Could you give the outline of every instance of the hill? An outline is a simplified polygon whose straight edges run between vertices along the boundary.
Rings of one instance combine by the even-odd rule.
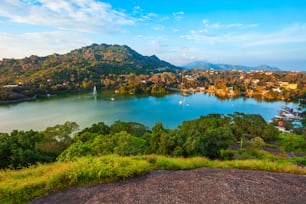
[[[0,85],[11,84],[27,84],[46,80],[48,78],[60,82],[64,80],[68,80],[72,81],[81,80],[81,81],[85,78],[92,78],[93,80],[103,74],[106,75],[110,73],[115,74],[123,74],[132,73],[139,74],[153,72],[156,70],[174,70],[176,67],[167,62],[161,60],[154,55],[152,56],[143,56],[127,46],[100,44],[92,44],[92,45],[77,49],[63,55],[55,54],[43,57],[33,56],[35,55],[21,59],[3,59],[0,63]]]
[[[234,70],[253,71],[260,70],[275,71],[280,71],[280,69],[276,67],[272,67],[268,65],[262,65],[255,67],[246,66],[240,65],[220,64],[215,64],[204,61],[194,61],[196,62],[192,62],[185,65],[182,67],[189,69],[203,69],[205,70],[213,68],[215,70]]]
[[[116,87],[125,80],[123,75],[130,74],[142,74],[157,73],[165,71],[170,72],[175,72],[178,68],[171,64],[161,60],[156,56],[143,56],[127,46],[100,44],[92,44],[92,45],[77,49],[63,55],[55,54],[43,57],[32,56],[21,59],[3,59],[0,63],[0,103],[17,102],[35,99],[36,97],[54,95],[65,93],[78,92],[82,90],[90,90],[95,84],[98,88],[105,87],[112,88]]]

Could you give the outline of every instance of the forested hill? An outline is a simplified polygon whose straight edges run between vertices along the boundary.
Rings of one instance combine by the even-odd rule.
[[[67,78],[72,76],[73,80],[77,80],[75,75],[84,75],[94,77],[104,74],[106,75],[110,73],[115,74],[123,74],[132,73],[139,74],[151,72],[157,70],[168,70],[175,69],[176,67],[167,62],[161,60],[154,55],[152,56],[143,56],[127,46],[100,44],[91,44],[93,45],[74,50],[64,55],[55,54],[44,57],[32,56],[21,59],[3,59],[0,63],[0,84],[14,84],[18,83],[25,84],[36,82],[48,78],[62,78],[67,80]]]

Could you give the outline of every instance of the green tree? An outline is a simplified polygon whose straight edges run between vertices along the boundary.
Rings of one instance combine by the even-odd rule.
[[[0,168],[7,168],[12,163],[11,160],[12,151],[12,147],[14,143],[14,138],[10,137],[9,134],[5,133],[1,133],[0,136]]]
[[[112,137],[112,135],[110,135],[104,136],[100,135],[96,137],[95,138],[93,141],[88,141],[88,143],[92,153],[92,155],[100,156],[101,155],[112,154],[114,153],[114,149],[117,145],[117,141],[116,138]]]
[[[159,149],[160,140],[163,134],[166,134],[166,130],[164,128],[162,123],[159,122],[155,124],[152,128],[152,132],[150,140],[150,152],[153,153],[157,153]]]
[[[175,155],[178,156],[182,156],[183,154],[183,150],[176,147],[184,145],[182,140],[180,140],[180,136],[177,131],[173,129],[169,129],[166,133],[166,131],[162,133],[161,133],[158,146],[158,149],[156,153],[164,155],[174,155],[174,151],[176,150]]]
[[[263,119],[261,115],[257,114],[251,114],[237,113],[237,112],[232,115],[233,121],[232,128],[233,132],[237,139],[238,140],[251,139],[256,137],[260,137],[267,141],[274,139],[278,134],[278,130],[274,127],[271,125],[267,124],[265,120]]]
[[[52,155],[53,155],[55,159],[59,154],[71,145],[73,141],[72,138],[72,133],[76,131],[77,131],[79,126],[74,122],[66,122],[62,125],[54,125],[56,126],[46,128],[42,133],[44,135],[44,139],[43,140],[38,146],[40,150],[48,153]]]
[[[144,150],[145,140],[141,138],[133,136],[128,133],[124,131],[118,133],[116,133],[111,137],[115,138],[117,144],[115,148],[114,149],[114,153],[121,155],[135,155],[142,154]]]
[[[16,168],[20,168],[24,167],[41,162],[41,163],[53,161],[52,157],[46,153],[40,150],[37,146],[44,138],[42,134],[38,132],[32,130],[28,131],[19,131],[15,130],[8,134],[0,134],[0,168],[9,168],[7,167]]]
[[[125,131],[130,134],[138,137],[142,136],[147,132],[147,128],[142,124],[135,122],[125,122],[118,120],[113,123],[110,128],[110,133],[115,134],[113,133],[118,133],[122,131]]]
[[[86,143],[79,141],[70,146],[66,149],[58,156],[56,160],[61,161],[70,161],[74,160],[79,157],[91,155],[92,154],[91,151],[90,146]]]
[[[205,156],[207,156],[210,158],[219,158],[220,156],[220,150],[228,148],[229,145],[234,144],[236,140],[234,135],[229,127],[217,127],[219,128],[212,129],[207,131],[204,136],[204,144],[206,153]]]
[[[103,122],[98,122],[100,123],[95,124],[94,123],[91,127],[83,129],[78,135],[80,135],[85,132],[94,133],[101,135],[106,135],[110,133],[110,127],[108,126]]]

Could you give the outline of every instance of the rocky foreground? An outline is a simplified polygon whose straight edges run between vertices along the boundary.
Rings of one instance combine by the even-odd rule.
[[[299,175],[279,173],[274,173],[258,171],[200,168],[202,169],[175,171],[154,171],[153,173],[140,177],[114,183],[102,184],[92,186],[71,188],[66,190],[48,195],[48,196],[36,199],[30,202],[31,204],[54,203],[76,204],[79,203],[85,204],[112,203],[137,203],[150,204],[154,203],[158,204],[167,203],[250,203],[284,203],[301,204],[306,203],[306,175]]]

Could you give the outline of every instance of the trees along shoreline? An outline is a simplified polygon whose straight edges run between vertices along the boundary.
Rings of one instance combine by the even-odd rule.
[[[263,156],[259,148],[267,144],[274,144],[274,148],[286,150],[290,147],[291,152],[295,150],[306,153],[306,136],[300,135],[295,136],[287,135],[288,141],[285,136],[280,140],[280,132],[271,124],[266,123],[260,115],[254,114],[235,113],[230,115],[214,114],[210,114],[193,120],[185,121],[175,129],[165,129],[162,123],[157,123],[150,129],[140,123],[132,122],[115,121],[112,125],[109,126],[102,122],[95,124],[78,132],[78,125],[74,122],[67,122],[64,124],[50,127],[43,131],[19,131],[15,130],[10,133],[4,133],[0,134],[0,168],[10,168],[17,169],[40,163],[47,163],[57,161],[69,161],[84,156],[98,156],[110,154],[117,154],[122,156],[133,155],[158,154],[174,157],[188,157],[201,156],[213,159],[229,159],[243,155],[247,158],[250,157]]]

